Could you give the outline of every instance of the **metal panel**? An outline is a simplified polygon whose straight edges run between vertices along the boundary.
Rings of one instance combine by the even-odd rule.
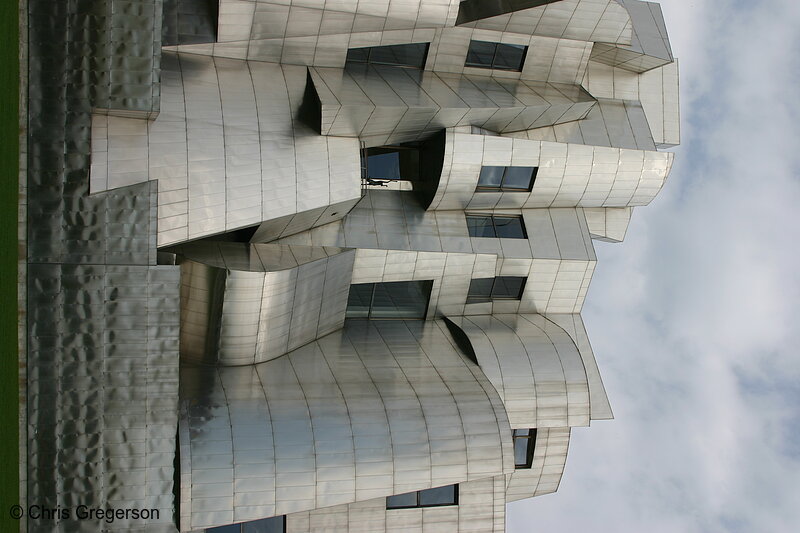
[[[151,116],[158,110],[158,70],[161,2],[81,1],[60,3],[28,1],[29,67],[28,258],[28,355],[27,359],[28,501],[47,508],[74,508],[79,504],[102,508],[123,506],[158,509],[160,517],[149,521],[120,520],[111,525],[101,521],[62,520],[57,527],[71,531],[96,531],[100,529],[174,531],[172,486],[177,404],[177,268],[155,266],[156,189],[153,184],[141,184],[89,196],[90,111],[103,109],[108,115]],[[28,531],[52,531],[53,521],[28,520]]]
[[[181,456],[188,460],[181,490],[192,507],[182,514],[181,529],[192,529],[318,508],[510,473],[513,469],[508,423],[497,393],[477,366],[460,356],[442,323],[350,320],[343,329],[291,352],[287,356],[253,366],[213,368],[184,368],[181,378],[182,424]]]
[[[490,316],[448,317],[466,333],[482,368],[502,397],[512,428],[585,426],[589,424],[589,391],[587,377],[581,355],[575,343],[563,329],[540,315],[507,315],[499,314]]]

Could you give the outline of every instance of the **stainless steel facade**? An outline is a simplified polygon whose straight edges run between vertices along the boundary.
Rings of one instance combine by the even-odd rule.
[[[659,150],[679,143],[678,74],[658,4],[629,0],[537,0],[483,4],[474,0],[220,0],[122,0],[51,2],[29,0],[28,324],[28,502],[44,505],[157,509],[156,518],[110,522],[23,520],[21,528],[33,531],[196,531],[282,515],[287,532],[503,532],[506,502],[553,492],[560,484],[572,428],[614,417],[580,314],[596,262],[593,240],[622,241],[634,208],[647,205],[664,186],[674,154]],[[358,287],[397,287],[404,282],[426,282],[422,317],[394,316],[406,293],[367,302],[385,310],[368,318],[347,318]],[[422,68],[348,62],[348,49],[413,44],[428,45]],[[411,150],[420,163],[401,183],[365,179],[372,150]],[[465,66],[475,40],[523,51],[518,68]],[[386,497],[456,484],[456,501],[388,509]],[[528,187],[485,186],[486,167],[531,169]],[[537,430],[521,457],[512,430]],[[524,279],[517,293],[493,292],[506,278]],[[517,224],[518,234],[499,232],[496,220]],[[489,224],[493,235],[478,232],[475,220]]]

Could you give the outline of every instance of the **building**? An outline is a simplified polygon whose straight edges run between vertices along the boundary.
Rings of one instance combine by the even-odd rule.
[[[179,531],[396,532],[505,531],[505,503],[556,491],[564,468],[571,428],[613,416],[580,314],[596,261],[592,240],[622,242],[634,207],[647,205],[664,185],[674,154],[660,150],[679,143],[678,76],[659,5],[637,0],[374,0],[163,0],[76,2],[57,7],[30,0],[28,224],[27,437],[22,445],[29,458],[26,485],[28,503],[158,510],[146,519],[122,518],[102,526],[118,530]],[[97,522],[28,519],[29,530],[95,530]]]

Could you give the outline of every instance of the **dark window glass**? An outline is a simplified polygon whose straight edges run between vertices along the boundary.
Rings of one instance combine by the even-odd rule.
[[[491,301],[492,289],[494,282],[494,278],[484,278],[480,279],[471,279],[467,300],[467,303],[482,303]]]
[[[504,44],[497,44],[497,48],[493,64],[493,68],[507,70],[521,70],[522,68],[527,47],[522,45]]]
[[[428,47],[428,43],[416,43],[410,44],[380,46],[349,49],[347,54],[346,63],[364,63],[419,68],[424,68]]]
[[[360,318],[364,318],[368,317],[372,301],[372,297],[374,290],[374,284],[357,284],[351,285],[349,294],[347,310],[347,317]]]
[[[495,231],[492,222],[492,216],[466,216],[469,235],[473,237],[496,237]]]
[[[494,278],[494,283],[491,294],[491,299],[512,299],[517,300],[521,298],[522,293],[526,279],[525,277],[511,276],[500,276]]]
[[[346,317],[351,318],[385,318],[414,319],[425,318],[432,286],[432,281],[393,282],[369,284],[357,284],[351,285],[348,301]]]
[[[467,303],[482,303],[494,300],[506,299],[519,300],[521,297],[526,278],[514,276],[501,276],[493,278],[483,278],[471,280],[467,299]]]
[[[494,57],[496,51],[497,43],[492,43],[490,42],[471,40],[467,55],[466,66],[470,66],[482,68],[492,68]]]
[[[458,484],[419,491],[392,496],[387,497],[386,502],[387,509],[391,509],[456,505],[458,504]]]
[[[493,218],[496,234],[498,238],[517,238],[522,239],[526,238],[525,232],[523,228],[521,217],[514,217],[494,216]]]
[[[498,216],[476,215],[466,215],[468,231],[470,236],[475,237],[514,238],[519,238],[523,239],[527,238],[522,221],[521,216]]]
[[[419,180],[420,172],[420,152],[418,143],[405,143],[401,145],[372,147],[362,150],[361,157],[362,177],[371,180],[401,180],[412,181]]]
[[[532,187],[539,167],[510,167],[487,166],[482,167],[476,191],[530,191]]]
[[[527,50],[527,46],[471,40],[467,55],[465,66],[471,67],[495,69],[521,71]]]
[[[229,525],[206,529],[206,533],[285,533],[285,516],[278,516],[269,518],[236,524]]]
[[[370,48],[359,48],[349,49],[347,53],[346,60],[348,62],[366,63],[369,60]]]
[[[417,282],[392,282],[376,284],[370,316],[374,318],[424,318],[427,307],[428,299],[425,289]]]
[[[517,189],[529,191],[532,187],[538,167],[507,167],[505,170],[502,186],[505,189]]]
[[[513,432],[513,439],[515,462],[515,468],[520,469],[526,469],[531,468],[535,444],[536,434],[536,429],[515,429]]]
[[[496,166],[483,166],[481,170],[478,182],[478,188],[500,188],[503,181],[503,177],[506,167]]]
[[[411,492],[398,495],[389,496],[386,503],[387,509],[417,507],[417,492]]]
[[[285,529],[285,519],[284,515],[279,517],[275,517],[248,522],[242,524],[242,533],[284,533]]]
[[[457,503],[456,499],[457,493],[457,485],[450,485],[446,486],[419,491],[419,504],[421,507],[432,506],[453,505]]]
[[[367,154],[367,178],[393,179],[401,179],[400,172],[400,163],[399,152],[384,152],[386,153]]]
[[[206,533],[241,533],[241,524],[234,524],[230,525],[222,526],[206,529]]]

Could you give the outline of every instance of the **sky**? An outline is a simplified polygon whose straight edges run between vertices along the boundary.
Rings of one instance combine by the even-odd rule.
[[[680,68],[682,128],[675,164],[662,192],[649,206],[636,209],[623,244],[595,243],[599,263],[582,313],[615,415],[614,421],[595,421],[590,428],[573,428],[565,473],[557,493],[509,504],[507,520],[508,533],[632,532],[669,533],[719,532],[776,533],[800,531],[800,240],[800,98],[794,94],[800,86],[800,3],[796,0],[661,0],[672,47]]]

